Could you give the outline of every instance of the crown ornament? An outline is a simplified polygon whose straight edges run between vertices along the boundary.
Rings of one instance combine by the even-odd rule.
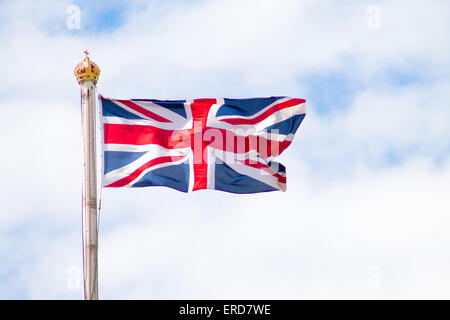
[[[78,64],[75,68],[74,73],[76,77],[79,84],[80,84],[86,81],[93,81],[95,85],[96,84],[98,80],[100,73],[100,68],[95,63],[90,60],[89,55],[89,53],[86,49],[84,52],[85,53],[85,57],[83,61]]]

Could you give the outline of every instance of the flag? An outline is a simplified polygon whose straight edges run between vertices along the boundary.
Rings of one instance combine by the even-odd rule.
[[[126,187],[164,186],[185,192],[206,189],[212,189],[235,193],[253,193],[279,190],[286,191],[286,168],[275,160],[291,143],[298,128],[305,116],[305,100],[287,97],[277,97],[242,99],[209,99],[175,100],[137,99],[128,100],[112,99],[100,96],[102,129],[103,173],[102,186],[111,188]]]

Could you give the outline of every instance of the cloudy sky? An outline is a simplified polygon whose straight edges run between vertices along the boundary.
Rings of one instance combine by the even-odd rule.
[[[103,189],[99,242],[99,295],[105,299],[191,299],[450,298],[450,76],[449,1],[319,1],[215,0],[169,1],[21,1],[4,0],[0,2],[0,56],[1,66],[0,109],[4,119],[0,128],[2,183],[0,187],[0,299],[82,299],[81,196],[82,155],[79,87],[72,72],[87,48],[102,71],[97,90],[107,97],[177,99],[212,97],[244,98],[283,95],[307,99],[307,115],[293,143],[279,159],[287,168],[288,191],[238,196],[209,190],[186,194],[167,188]]]

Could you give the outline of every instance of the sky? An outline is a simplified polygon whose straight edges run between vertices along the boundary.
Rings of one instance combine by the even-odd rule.
[[[209,190],[186,194],[167,188],[103,189],[99,227],[99,296],[103,299],[450,299],[450,201],[450,58],[450,1],[431,1],[220,0],[151,1],[21,1],[4,0],[0,2],[0,58],[1,64],[0,109],[4,119],[0,128],[2,180],[0,187],[0,299],[83,299],[81,276],[82,265],[81,210],[82,144],[79,87],[72,72],[86,48],[101,69],[97,90],[104,96],[118,98],[188,99],[210,97],[244,98],[287,95],[307,100],[307,115],[290,146],[279,159],[287,168],[287,192],[238,195]]]

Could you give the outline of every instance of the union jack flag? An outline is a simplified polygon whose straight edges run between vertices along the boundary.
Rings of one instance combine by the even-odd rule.
[[[176,100],[138,99],[127,100],[111,99],[100,96],[102,117],[104,169],[102,183],[104,187],[133,187],[164,186],[185,192],[203,189],[212,189],[235,193],[251,193],[281,190],[286,191],[286,168],[273,160],[290,145],[298,128],[305,116],[305,99],[277,97],[242,99],[210,99]]]

